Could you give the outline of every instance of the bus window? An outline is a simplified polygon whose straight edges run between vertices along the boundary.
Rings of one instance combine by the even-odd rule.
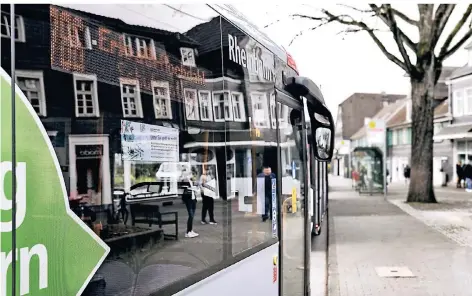
[[[281,158],[281,166],[289,168],[282,177],[281,200],[282,198],[282,236],[283,242],[281,251],[283,258],[281,269],[283,267],[283,290],[282,295],[291,296],[303,295],[304,291],[304,284],[297,279],[304,277],[304,270],[299,268],[304,265],[305,229],[304,211],[306,210],[304,204],[304,195],[302,191],[304,186],[304,178],[306,166],[302,160],[302,140],[303,135],[302,128],[302,112],[297,109],[289,108],[289,123],[285,129],[281,129],[279,133],[280,150],[283,156]]]

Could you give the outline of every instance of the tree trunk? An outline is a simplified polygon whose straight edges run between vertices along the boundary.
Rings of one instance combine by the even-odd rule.
[[[435,74],[434,63],[425,71],[423,79],[411,78],[412,119],[412,135],[411,158],[410,164],[411,170],[411,180],[407,198],[407,202],[413,202],[436,203],[436,200],[433,187],[433,131],[434,111],[433,107],[434,93],[434,87],[436,83]]]

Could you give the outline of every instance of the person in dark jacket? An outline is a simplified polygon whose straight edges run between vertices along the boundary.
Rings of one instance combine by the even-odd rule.
[[[274,173],[272,173],[271,168],[270,166],[264,166],[263,170],[264,171],[257,176],[260,178],[264,178],[264,184],[265,204],[265,208],[264,215],[262,215],[262,221],[265,222],[270,217],[272,220],[272,179],[275,179],[276,177]]]
[[[410,177],[411,173],[411,169],[408,164],[407,164],[404,169],[404,171],[405,183],[408,184]]]
[[[466,164],[463,171],[466,183],[466,190],[467,192],[471,192],[472,190],[472,167],[470,163],[466,163]]]
[[[459,161],[456,165],[457,183],[457,188],[461,188],[462,186],[462,180],[464,180],[464,174],[463,167],[461,161]]]

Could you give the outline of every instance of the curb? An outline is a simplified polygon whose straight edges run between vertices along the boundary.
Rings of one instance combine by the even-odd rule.
[[[329,209],[327,212],[328,221],[327,226],[328,235],[327,236],[327,245],[328,243],[327,250],[327,283],[326,296],[339,296],[340,292],[339,275],[337,263],[336,248],[336,243],[334,231],[334,220],[329,213]]]

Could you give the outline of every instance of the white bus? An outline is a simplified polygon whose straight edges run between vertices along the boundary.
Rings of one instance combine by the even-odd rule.
[[[334,123],[319,88],[308,78],[299,76],[295,63],[288,53],[260,31],[231,5],[182,4],[61,4],[1,4],[2,33],[1,155],[3,188],[1,199],[1,263],[8,267],[2,277],[0,295],[102,295],[106,296],[189,295],[309,295],[311,290],[309,257],[312,236],[320,233],[328,204],[327,163],[332,159]],[[13,102],[10,90],[17,95]]]

